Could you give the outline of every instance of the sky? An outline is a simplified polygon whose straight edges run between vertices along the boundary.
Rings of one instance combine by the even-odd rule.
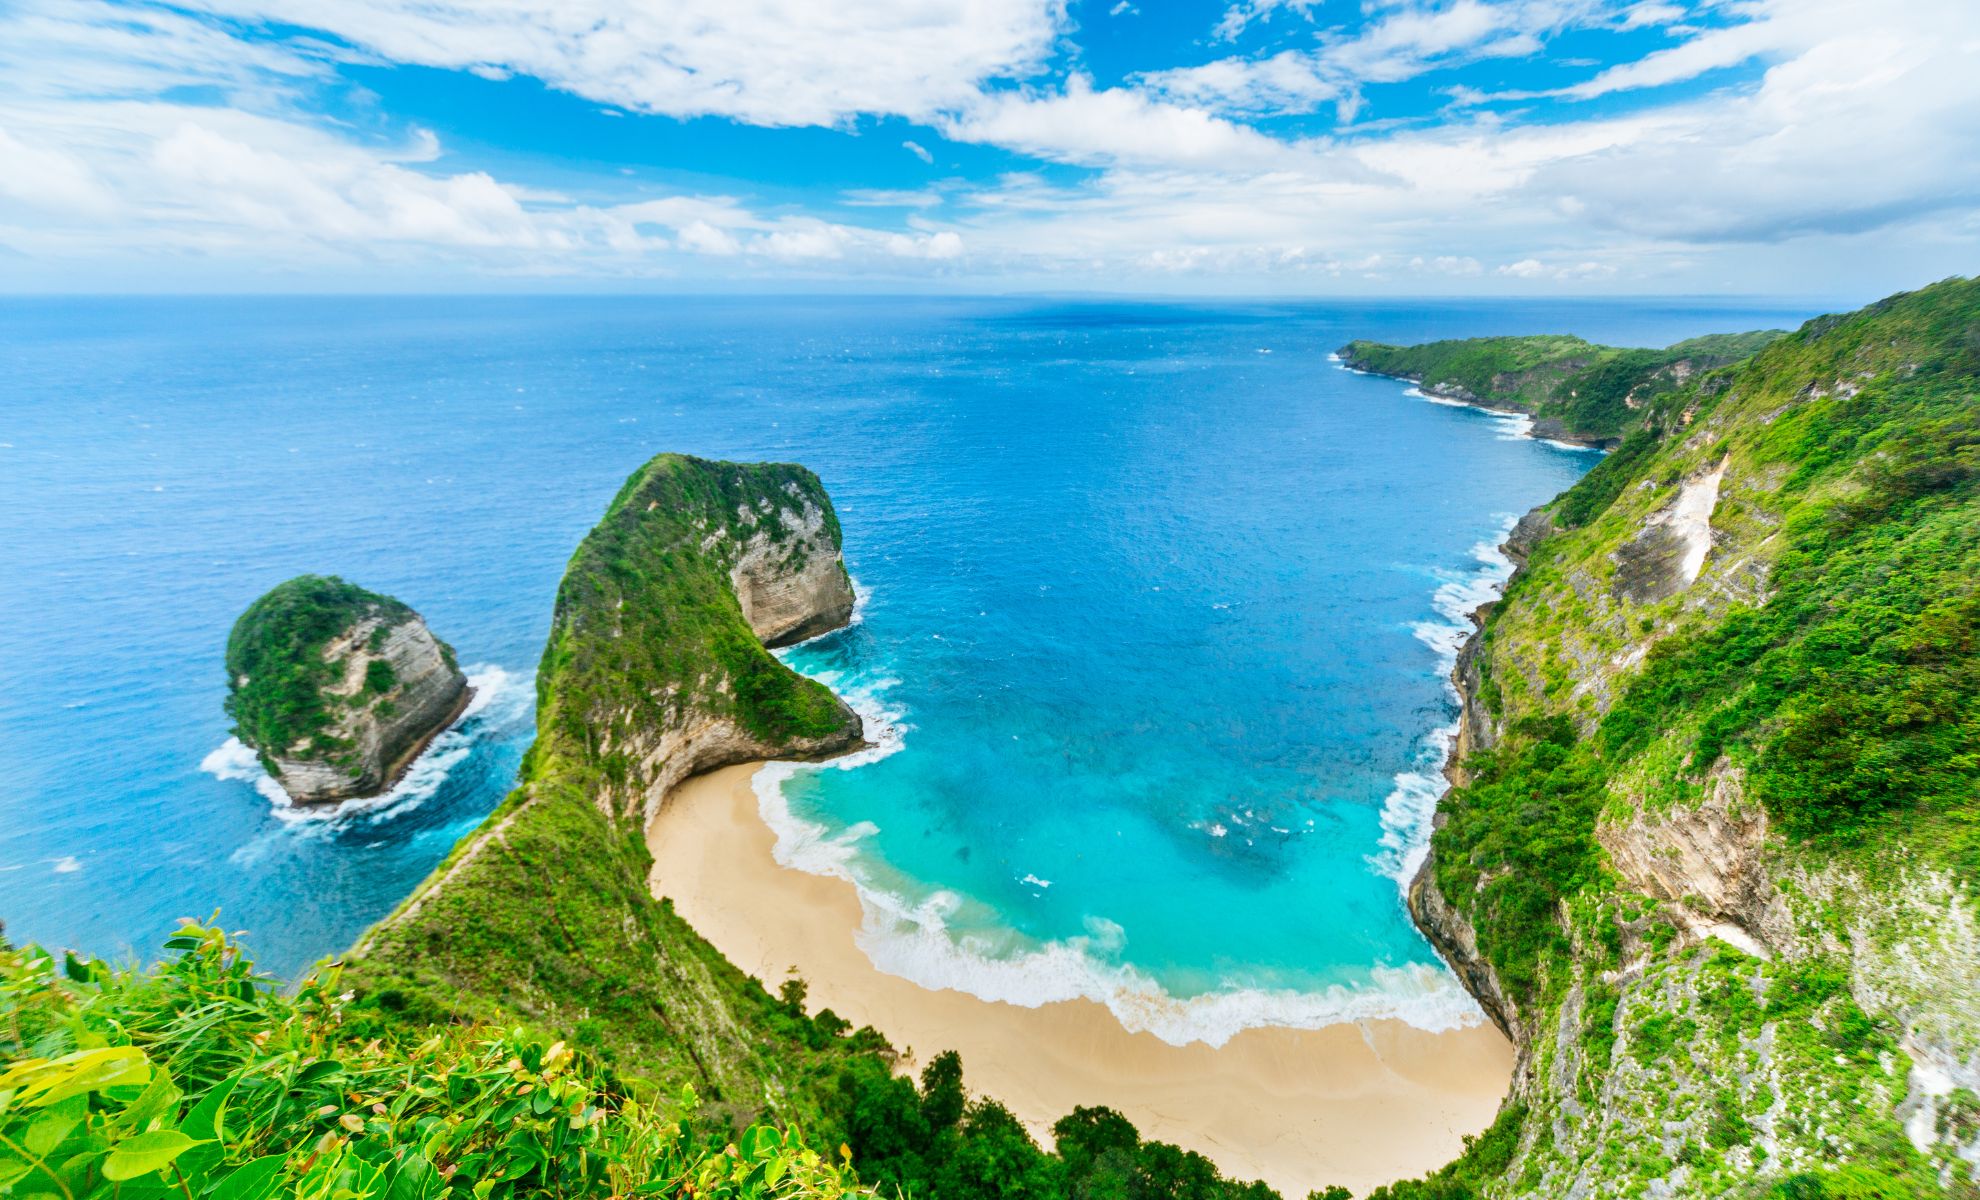
[[[1305,295],[1735,294],[1867,297],[1980,268],[1980,0],[525,0],[0,0],[0,291],[556,291],[833,290]]]

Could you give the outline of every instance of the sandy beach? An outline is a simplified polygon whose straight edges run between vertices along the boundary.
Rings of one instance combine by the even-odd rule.
[[[1249,1029],[1220,1047],[1171,1045],[1148,1033],[1128,1033],[1100,1003],[1073,1000],[1031,1008],[986,1001],[957,991],[932,991],[877,970],[853,941],[863,915],[852,883],[779,866],[773,857],[774,834],[760,817],[751,779],[758,767],[745,764],[694,778],[678,789],[647,831],[654,858],[653,887],[729,959],[773,988],[794,973],[807,981],[812,1011],[827,1007],[857,1025],[872,1024],[919,1063],[947,1048],[961,1052],[970,1091],[1002,1100],[1049,1148],[1051,1123],[1078,1105],[1106,1105],[1121,1111],[1147,1136],[1202,1152],[1234,1178],[1262,1178],[1291,1200],[1333,1183],[1363,1192],[1375,1185],[1433,1169],[1458,1154],[1463,1136],[1488,1126],[1511,1079],[1513,1049],[1490,1024],[1434,1035],[1396,1021],[1368,1021],[1316,1030]]]

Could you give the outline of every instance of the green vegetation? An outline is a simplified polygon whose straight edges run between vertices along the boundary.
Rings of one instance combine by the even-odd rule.
[[[1531,413],[1543,421],[1543,434],[1614,444],[1642,425],[1647,410],[1679,391],[1694,374],[1744,360],[1783,335],[1779,330],[1691,338],[1662,350],[1628,349],[1597,345],[1573,336],[1546,335],[1449,340],[1404,347],[1355,340],[1340,350],[1344,362],[1357,369],[1418,381],[1431,391],[1495,407]]]
[[[0,945],[0,1050],[9,1064],[0,1076],[0,1194],[62,1198],[262,1200],[278,1195],[324,1200],[484,1200],[641,1194],[745,1200],[800,1196],[831,1200],[860,1190],[851,1170],[774,1127],[754,1126],[737,1137],[680,1122],[680,1101],[662,1102],[647,1084],[617,1076],[583,1053],[519,1029],[480,1025],[413,1028],[354,1006],[333,971],[306,979],[292,997],[276,992],[219,930],[188,924],[166,944],[176,958],[142,973]]]
[[[1556,1194],[1571,1177],[1593,1182],[1592,1195],[1638,1195],[1651,1179],[1681,1180],[1680,1194],[1794,1197],[1980,1195],[1948,1148],[1921,1155],[1894,1118],[1908,1065],[1889,1018],[1860,1008],[1855,996],[1887,993],[1919,957],[1902,939],[1931,936],[1931,909],[1911,916],[1877,889],[1935,886],[1917,870],[1947,872],[1971,907],[1980,875],[1980,282],[1954,280],[1774,339],[1743,366],[1703,375],[1641,407],[1643,426],[1550,509],[1554,526],[1486,621],[1478,665],[1497,740],[1466,761],[1463,783],[1445,797],[1431,863],[1436,886],[1475,926],[1481,955],[1520,1010],[1543,1079],[1527,1091],[1529,1133],[1504,1162],[1479,1145],[1445,1172],[1386,1192],[1393,1198]],[[1789,957],[1764,963],[1724,946],[1704,953],[1678,934],[1697,897],[1661,902],[1635,894],[1597,843],[1606,827],[1723,798],[1728,787],[1787,840],[1772,871],[1796,919],[1821,936],[1788,941]],[[1684,595],[1633,605],[1612,583],[1629,542],[1685,479],[1724,467],[1705,576]],[[1903,983],[1909,1005],[1948,1004],[1958,985],[1931,977]],[[1862,881],[1803,897],[1802,870]],[[1856,960],[1821,947],[1832,937],[1859,947]],[[1555,1016],[1567,1007],[1580,1014],[1564,1034]],[[1677,1151],[1647,1153],[1642,1137]]]
[[[350,747],[329,732],[338,717],[323,691],[337,681],[337,669],[322,657],[327,644],[362,619],[377,618],[381,623],[373,638],[414,614],[396,599],[368,591],[334,576],[303,575],[280,584],[252,603],[237,621],[229,637],[225,662],[230,687],[225,709],[235,722],[235,736],[257,752],[270,774],[280,774],[272,756],[336,763]],[[374,695],[390,689],[393,681],[389,664],[374,662],[372,668],[385,667],[382,678],[367,674],[367,691]]]
[[[666,1093],[586,1047],[524,1026],[417,1019],[390,997],[350,992],[339,968],[324,968],[284,995],[221,930],[187,923],[165,945],[174,956],[144,972],[0,945],[0,1195],[84,1198],[418,1200],[645,1195],[732,1200],[830,1199],[873,1192],[982,1200],[1277,1200],[1264,1185],[1230,1183],[1202,1156],[1141,1139],[1131,1123],[1107,1109],[1078,1109],[1055,1126],[1056,1154],[1041,1150],[1002,1105],[966,1097],[960,1058],[939,1054],[914,1082],[895,1075],[870,1029],[850,1037],[830,1013],[806,1019],[795,984],[760,1031],[798,1046],[845,1042],[814,1124],[752,1124],[740,1130],[707,1114],[692,1091]]]

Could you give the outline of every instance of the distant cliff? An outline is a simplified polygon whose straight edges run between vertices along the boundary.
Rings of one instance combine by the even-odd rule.
[[[1411,380],[1432,396],[1533,415],[1538,436],[1611,447],[1643,424],[1643,417],[1660,399],[1683,389],[1696,374],[1747,358],[1784,334],[1776,330],[1692,338],[1661,350],[1629,349],[1599,345],[1566,335],[1478,338],[1399,346],[1356,340],[1337,351],[1344,364],[1354,369]]]
[[[1385,1200],[1456,1196],[1893,1197],[1980,1193],[1980,561],[1980,282],[1955,280],[1805,326],[1739,366],[1699,373],[1644,405],[1636,452],[1611,455],[1572,490],[1522,521],[1512,548],[1523,564],[1459,662],[1463,731],[1428,859],[1410,892],[1412,914],[1520,1049],[1514,1089],[1497,1125],[1440,1175],[1377,1192]]]
[[[402,603],[333,577],[306,575],[284,582],[254,602],[238,620],[227,643],[228,711],[236,723],[236,735],[255,752],[288,794],[299,803],[317,803],[376,794],[388,787],[427,743],[464,711],[470,693],[451,648],[434,636],[419,615]]]
[[[790,670],[764,648],[841,627],[854,606],[831,503],[815,474],[797,465],[714,462],[670,454],[654,458],[628,480],[568,563],[538,675],[537,737],[512,794],[354,953],[353,979],[386,1006],[435,1020],[460,1013],[532,1021],[589,1038],[612,1057],[670,1089],[692,1083],[704,1099],[737,1115],[752,1114],[787,1095],[792,1049],[763,1032],[781,1010],[649,892],[644,826],[680,779],[718,766],[757,759],[824,758],[862,745],[862,721],[827,688]]]

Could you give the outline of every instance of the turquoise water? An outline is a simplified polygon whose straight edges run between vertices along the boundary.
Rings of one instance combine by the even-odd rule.
[[[855,627],[788,653],[855,699],[884,734],[853,768],[779,770],[762,790],[790,861],[861,880],[870,912],[861,943],[885,970],[1024,1003],[1085,994],[1173,1040],[1222,1037],[1241,1026],[1392,1012],[1433,1027],[1474,1018],[1402,912],[1398,882],[1419,850],[1452,701],[1443,677],[1467,612],[1506,570],[1491,548],[1513,516],[1570,484],[1595,456],[1523,437],[1519,422],[1426,401],[1396,383],[1342,371],[1328,356],[1342,341],[1556,330],[1634,344],[1800,320],[1806,313],[1639,305],[1203,305],[863,299],[341,299],[5,301],[0,314],[0,510],[8,513],[0,589],[0,910],[10,934],[142,958],[178,917],[218,910],[284,973],[339,949],[392,906],[500,799],[528,742],[533,673],[563,562],[629,471],[659,450],[807,462],[835,495],[863,605]],[[228,741],[220,658],[232,617],[265,588],[298,571],[335,572],[407,600],[455,645],[481,689],[476,708],[391,797],[328,817],[285,810]]]

